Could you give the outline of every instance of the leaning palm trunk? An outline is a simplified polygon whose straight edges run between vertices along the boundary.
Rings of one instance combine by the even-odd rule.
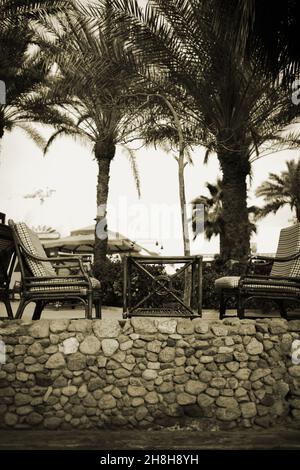
[[[178,134],[179,144],[179,155],[176,159],[178,164],[179,192],[180,201],[181,219],[183,241],[184,251],[184,256],[190,256],[190,244],[187,215],[186,206],[185,183],[184,174],[184,170],[186,165],[185,160],[185,149],[184,138],[179,118],[173,106],[168,99],[167,99],[162,95],[160,95],[168,107],[172,114]],[[190,306],[191,294],[192,287],[191,284],[191,271],[189,267],[185,272],[184,289],[184,302]]]
[[[183,238],[184,252],[184,256],[190,256],[190,243],[188,227],[186,204],[185,184],[184,173],[185,166],[184,159],[184,155],[181,151],[178,160],[178,165],[179,189],[180,199],[181,219]]]
[[[110,167],[111,162],[115,154],[115,145],[112,140],[107,139],[106,141],[96,143],[95,150],[95,156],[98,163],[97,201],[97,213],[95,231],[94,260],[94,273],[97,278],[101,279],[105,265],[108,245],[107,218],[107,204],[109,189]]]
[[[224,226],[224,230],[220,245],[220,255],[223,260],[233,259],[242,261],[247,259],[250,251],[250,231],[247,206],[247,191],[246,178],[249,173],[250,168],[248,159],[246,155],[241,155],[231,152],[224,152],[218,154],[223,174],[223,188],[222,197],[223,211],[222,215]]]
[[[185,165],[184,158],[184,154],[183,150],[180,150],[178,161],[179,192],[180,198],[181,222],[182,226],[183,240],[184,252],[184,256],[190,256],[190,243],[188,225],[187,212],[186,203],[185,184],[184,173]],[[184,289],[184,302],[188,305],[190,305],[192,285],[191,287],[191,271],[189,267],[185,272]]]

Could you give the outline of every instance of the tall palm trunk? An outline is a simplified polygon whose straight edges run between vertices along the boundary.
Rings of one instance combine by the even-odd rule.
[[[246,178],[250,171],[250,164],[247,155],[230,152],[218,153],[218,156],[223,174],[223,186],[222,197],[224,232],[222,235],[220,243],[221,259],[226,260],[232,259],[244,261],[250,253],[250,231],[247,204],[247,191]]]
[[[184,171],[185,167],[184,156],[184,149],[180,149],[179,153],[178,162],[179,193],[180,199],[181,221],[183,238],[184,256],[190,256],[190,241],[188,227],[188,222],[186,202],[185,185]],[[184,292],[184,302],[188,305],[190,305],[191,299],[191,292],[192,288],[191,281],[191,269],[189,268],[185,271]]]
[[[185,166],[184,157],[184,153],[181,151],[178,160],[178,167],[179,189],[180,203],[181,215],[181,219],[183,238],[184,252],[184,256],[190,256],[190,241],[188,227],[188,220],[186,203],[185,184],[184,172]]]
[[[300,205],[298,204],[296,204],[296,214],[297,222],[300,222]]]
[[[96,143],[95,148],[95,155],[98,165],[97,197],[97,213],[95,231],[94,260],[94,273],[97,278],[101,279],[105,265],[108,244],[107,221],[107,204],[109,189],[110,165],[115,153],[116,148],[114,143],[111,139],[107,139]]]
[[[178,138],[179,156],[175,157],[178,164],[179,192],[182,231],[184,252],[184,256],[190,256],[190,242],[188,228],[188,224],[186,206],[185,183],[184,174],[185,164],[185,146],[183,133],[180,121],[177,113],[174,107],[170,101],[163,95],[155,95],[160,97],[165,103],[169,109],[173,117],[174,121],[178,134]],[[184,292],[184,300],[186,304],[190,305],[191,291],[191,271],[189,268],[185,271]]]
[[[4,123],[4,114],[2,110],[0,108],[0,139],[4,136],[4,132],[5,128]]]
[[[220,233],[219,232],[220,246],[219,244],[220,252],[220,256],[223,257],[227,249],[227,242],[225,234],[225,232],[224,227]]]

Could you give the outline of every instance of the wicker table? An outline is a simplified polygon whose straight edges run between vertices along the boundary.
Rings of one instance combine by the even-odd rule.
[[[123,286],[123,317],[126,318],[134,316],[169,316],[190,317],[201,316],[202,312],[202,256],[171,257],[149,256],[140,256],[132,254],[124,257]],[[140,299],[133,305],[133,297],[132,286],[134,269],[136,274],[144,273],[145,278],[150,281],[147,285],[148,289],[147,295]],[[174,283],[178,282],[179,277],[183,274],[185,277],[188,272],[191,279],[191,286],[189,300],[187,303],[179,294],[178,289],[174,289]],[[174,265],[178,264],[183,266],[172,274],[164,272],[155,273],[151,267],[162,267],[165,265]],[[155,296],[159,296],[161,301],[159,306],[151,306],[147,305]],[[164,297],[173,300],[167,304],[163,302]]]

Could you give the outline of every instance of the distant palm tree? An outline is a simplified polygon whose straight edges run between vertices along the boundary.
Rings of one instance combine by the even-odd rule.
[[[258,212],[258,218],[264,217],[271,213],[275,213],[281,208],[288,205],[295,215],[297,221],[300,222],[300,159],[297,161],[287,161],[286,163],[287,169],[279,174],[269,173],[269,179],[261,184],[256,191],[256,196],[264,198],[265,204]]]
[[[193,207],[193,214],[192,223],[194,231],[194,240],[200,233],[196,231],[196,229],[200,222],[199,217],[203,217],[203,212],[199,209],[199,205],[204,205],[204,230],[205,236],[209,241],[214,236],[220,236],[220,253],[222,253],[223,245],[226,241],[225,234],[225,227],[223,215],[223,206],[222,202],[223,196],[223,186],[222,181],[219,177],[215,184],[209,183],[205,185],[211,195],[207,196],[200,195],[192,201]],[[248,215],[256,215],[258,210],[257,206],[250,206],[248,209]],[[250,221],[250,231],[256,233],[256,225]]]

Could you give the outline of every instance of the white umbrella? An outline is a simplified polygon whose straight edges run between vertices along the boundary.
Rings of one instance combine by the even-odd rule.
[[[92,253],[93,251],[95,239],[95,226],[88,226],[72,231],[70,236],[65,237],[54,240],[41,241],[46,249],[57,249],[63,251],[70,251],[80,253]],[[122,234],[108,230],[108,254],[125,253],[135,252],[139,253],[145,251],[151,255],[156,254],[151,252],[127,238]]]

